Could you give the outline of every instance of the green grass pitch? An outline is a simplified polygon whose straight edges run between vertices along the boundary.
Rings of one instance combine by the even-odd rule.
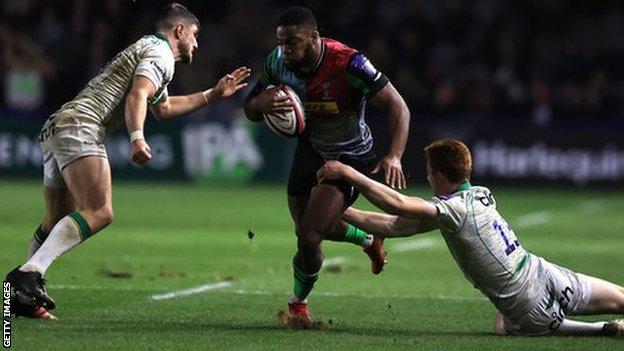
[[[289,349],[382,350],[624,350],[623,339],[555,337],[535,338],[502,337],[491,334],[494,308],[466,281],[448,253],[438,232],[386,243],[390,263],[380,277],[370,274],[368,258],[353,244],[325,242],[325,257],[335,262],[323,271],[310,298],[311,313],[326,325],[323,331],[296,331],[279,328],[275,315],[284,307],[292,287],[291,259],[295,248],[295,239],[282,187],[215,188],[178,185],[124,183],[114,185],[115,223],[55,263],[47,274],[49,289],[59,307],[53,312],[61,319],[53,324],[20,318],[13,321],[13,350],[206,350]],[[527,249],[552,261],[582,272],[624,284],[624,192],[609,190],[557,190],[542,188],[492,188],[502,214],[506,217]],[[23,262],[28,241],[43,214],[39,182],[0,182],[0,267],[3,273]],[[154,300],[153,296],[225,281],[220,288],[170,299]],[[427,198],[430,193],[423,187],[411,191]],[[247,237],[248,228],[256,233],[252,240]],[[362,198],[357,205],[371,208]],[[600,320],[588,316],[583,320]]]

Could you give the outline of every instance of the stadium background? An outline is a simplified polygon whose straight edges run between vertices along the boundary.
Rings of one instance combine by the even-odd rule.
[[[148,119],[148,140],[156,155],[146,168],[135,167],[128,160],[128,135],[122,126],[106,145],[113,168],[115,223],[66,255],[46,273],[49,290],[58,303],[56,325],[21,319],[13,321],[14,350],[294,349],[423,350],[619,350],[622,340],[591,338],[501,338],[490,334],[494,308],[464,278],[437,233],[387,242],[390,261],[383,275],[371,276],[368,261],[356,246],[325,242],[326,264],[309,302],[314,316],[328,326],[326,331],[310,333],[279,329],[274,316],[288,298],[292,283],[291,261],[296,245],[285,199],[284,184],[295,142],[273,135],[264,125],[245,123],[241,108],[245,94],[167,124]],[[387,74],[408,102],[412,115],[410,140],[403,162],[410,184],[408,193],[428,197],[420,149],[429,141],[452,135],[471,144],[475,159],[474,183],[491,186],[501,211],[528,250],[574,270],[622,283],[624,150],[622,146],[624,77],[624,5],[619,1],[388,0],[384,1],[301,1],[316,13],[322,35],[336,38],[364,51],[378,68]],[[78,91],[117,52],[151,30],[153,17],[166,1],[1,0],[0,5],[0,272],[7,272],[24,259],[27,242],[44,214],[41,196],[41,156],[36,137],[43,120]],[[278,1],[194,1],[181,1],[199,16],[202,26],[196,60],[191,66],[177,65],[170,93],[186,93],[208,88],[228,70],[246,64],[254,69],[253,83],[266,54],[275,45],[274,26],[280,11],[294,2]],[[376,153],[382,156],[388,145],[387,117],[370,107],[367,119],[376,137]],[[227,287],[170,300],[156,301],[153,296],[215,284]],[[356,206],[373,209],[364,198]]]
[[[624,74],[620,64],[624,58],[624,6],[618,1],[587,2],[562,0],[501,2],[493,0],[451,1],[379,1],[303,2],[317,13],[321,34],[337,38],[365,52],[376,66],[387,74],[407,101],[412,113],[410,141],[404,162],[408,178],[414,185],[424,181],[421,154],[423,144],[448,135],[470,142],[475,154],[475,175],[484,180],[516,182],[618,183],[624,179],[624,153],[622,149]],[[37,1],[6,0],[0,6],[0,124],[0,171],[2,176],[39,176],[38,144],[33,140],[43,120],[63,103],[69,100],[112,56],[145,33],[152,33],[152,18],[165,1]],[[272,136],[265,126],[245,123],[241,107],[246,92],[234,99],[170,123],[149,122],[150,139],[157,154],[151,165],[140,170],[129,163],[124,128],[108,144],[115,178],[147,178],[204,179],[213,182],[283,181],[288,169],[293,142]],[[192,66],[179,65],[170,89],[172,94],[193,92],[211,86],[224,73],[241,64],[254,68],[254,82],[265,56],[275,44],[274,24],[280,11],[290,3],[285,1],[186,1],[202,22],[198,54]],[[368,119],[376,138],[375,153],[384,154],[389,136],[386,117],[370,106]]]

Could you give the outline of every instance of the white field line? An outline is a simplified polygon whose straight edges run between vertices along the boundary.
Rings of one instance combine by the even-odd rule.
[[[393,298],[398,299],[427,299],[446,300],[469,301],[487,301],[487,298],[480,296],[467,296],[445,295],[437,295],[433,294],[429,295],[390,294],[358,294],[329,292],[313,292],[313,296],[338,297],[347,297],[369,299],[389,299]],[[218,293],[228,294],[233,293],[235,294],[246,295],[282,296],[288,296],[293,294],[288,292],[280,293],[275,292],[258,290],[242,290],[238,290],[222,291]]]
[[[59,284],[54,284],[50,285],[45,286],[52,290],[105,290],[128,291],[150,291],[169,290],[169,288],[156,287],[156,288],[141,287],[125,286],[112,286],[90,285],[87,286],[83,285]]]
[[[606,202],[604,198],[597,198],[599,199],[590,200],[581,202],[580,207],[581,211],[585,214],[590,214],[599,212],[603,210],[606,204]]]
[[[525,228],[538,225],[543,224],[549,221],[551,217],[550,211],[542,211],[540,212],[536,212],[521,216],[516,219],[514,227],[519,228]]]
[[[322,266],[325,267],[334,265],[338,265],[343,264],[347,262],[347,260],[345,257],[337,256],[339,257],[335,257],[329,258],[324,260]]]
[[[254,290],[226,290],[216,291],[219,289],[224,289],[232,286],[235,283],[230,281],[204,285],[196,288],[176,291],[164,294],[151,295],[150,298],[156,300],[161,300],[174,297],[169,297],[173,294],[177,294],[175,297],[186,296],[194,294],[211,292],[222,294],[253,295],[276,296],[290,296],[292,292],[285,292],[281,293],[272,291]],[[468,301],[487,301],[486,297],[478,296],[444,295],[438,295],[434,294],[426,295],[394,294],[360,294],[319,291],[313,293],[314,296],[335,297],[347,297],[369,299],[412,299],[419,300],[426,299],[445,300]],[[83,286],[77,285],[49,285],[49,289],[86,290],[113,290],[136,291],[144,291],[165,290],[161,288],[153,289],[127,286],[125,287],[108,287],[96,285],[87,285]],[[161,295],[166,297],[157,298]],[[183,296],[179,294],[185,292]]]
[[[429,238],[415,239],[407,242],[401,243],[391,246],[389,252],[395,253],[398,252],[404,252],[416,250],[423,249],[435,246],[438,242],[437,238],[433,238]]]
[[[208,292],[213,290],[225,288],[232,286],[235,282],[228,281],[224,281],[211,284],[207,284],[192,288],[174,291],[162,294],[156,294],[151,296],[151,299],[159,301],[160,300],[174,299],[175,298],[181,297]]]

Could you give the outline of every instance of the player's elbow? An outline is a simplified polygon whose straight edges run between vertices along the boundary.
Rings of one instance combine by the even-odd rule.
[[[261,122],[263,119],[262,115],[258,109],[254,107],[254,97],[248,97],[245,101],[243,108],[246,117],[249,121],[254,122]]]
[[[401,195],[395,197],[388,202],[384,211],[390,214],[398,216],[404,216],[408,211],[408,201]]]
[[[391,104],[391,109],[396,111],[397,115],[402,117],[408,121],[409,121],[410,117],[410,111],[408,106],[406,102],[401,95],[397,94],[394,98]]]
[[[394,208],[392,214],[408,219],[414,219],[419,220],[430,219],[426,208],[423,207],[421,203],[401,194],[395,202]]]
[[[150,107],[150,111],[156,120],[160,121],[164,121],[170,117],[170,112],[169,105],[165,103],[161,103],[163,104],[158,104],[154,106]]]
[[[138,102],[143,101],[146,103],[149,95],[147,90],[146,89],[138,88],[132,88],[126,97],[126,103],[134,103]]]
[[[389,225],[386,233],[386,237],[401,237],[406,236],[399,226],[394,223],[390,224]]]

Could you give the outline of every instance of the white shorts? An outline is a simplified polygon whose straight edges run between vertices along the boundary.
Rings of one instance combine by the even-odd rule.
[[[512,321],[505,316],[505,328],[510,334],[523,335],[541,335],[556,332],[566,316],[580,314],[586,307],[590,300],[592,291],[591,283],[587,276],[549,262],[539,257],[538,285],[538,302],[535,307],[524,316]]]
[[[64,119],[62,126],[57,126],[53,119],[48,119],[43,127],[39,138],[42,151],[43,161],[44,185],[49,187],[58,188],[62,188],[66,187],[61,172],[65,166],[82,157],[89,156],[98,156],[106,158],[107,156],[105,145],[105,127],[97,125],[81,123],[76,120],[69,119]]]

